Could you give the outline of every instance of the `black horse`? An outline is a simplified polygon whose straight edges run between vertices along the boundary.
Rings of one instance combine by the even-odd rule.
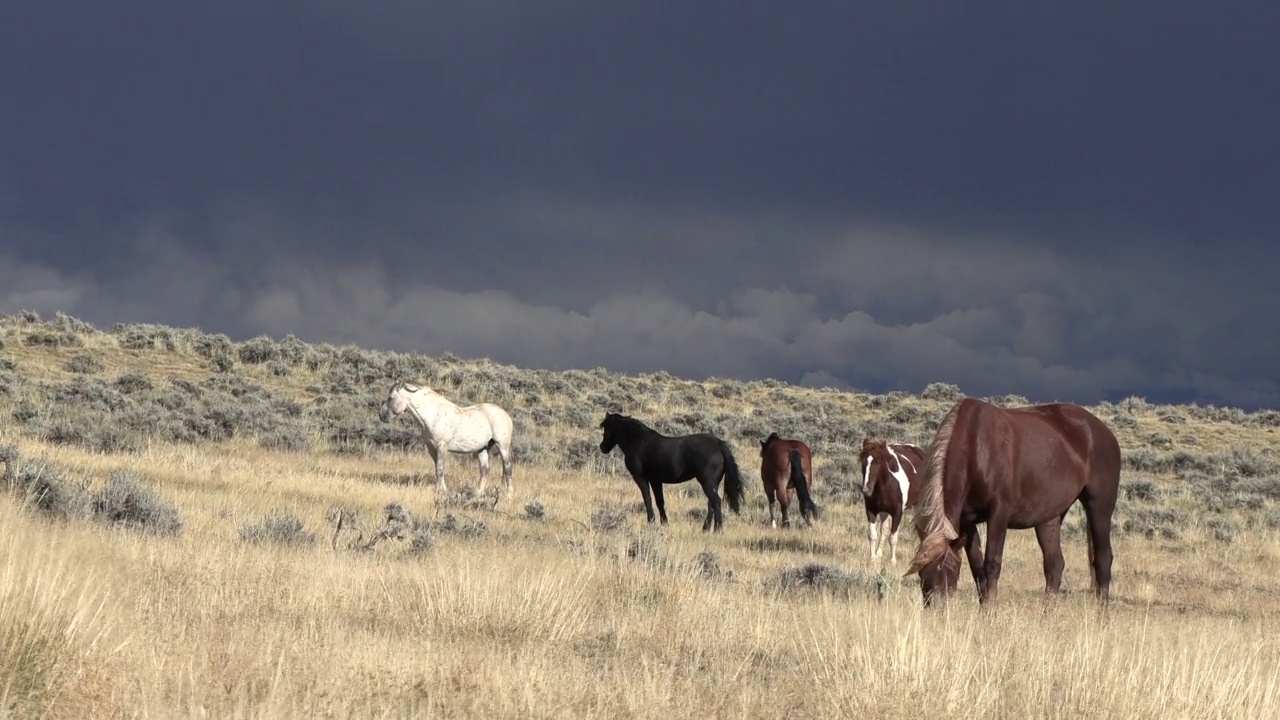
[[[704,433],[671,437],[660,434],[634,418],[615,413],[607,413],[600,425],[604,435],[600,445],[601,452],[607,454],[616,446],[621,447],[627,468],[640,490],[645,504],[648,522],[654,523],[653,497],[656,502],[662,525],[667,523],[662,484],[677,484],[696,478],[707,496],[708,510],[703,527],[704,533],[710,529],[713,521],[716,531],[722,530],[721,500],[717,490],[722,476],[725,481],[726,499],[735,514],[740,512],[744,491],[738,468],[730,447],[715,435]]]

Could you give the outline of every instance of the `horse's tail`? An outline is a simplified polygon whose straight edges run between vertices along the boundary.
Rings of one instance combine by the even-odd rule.
[[[790,479],[795,488],[799,499],[802,516],[806,516],[812,520],[817,519],[817,509],[811,497],[802,462],[801,454],[798,448],[792,447],[789,452]]]
[[[744,489],[738,466],[729,445],[723,440],[718,440],[719,446],[723,456],[724,464],[725,495],[731,509],[735,513],[740,513],[741,506],[744,498]]]
[[[956,421],[964,400],[955,404],[945,417],[927,450],[924,474],[914,514],[914,523],[920,542],[917,552],[904,576],[914,574],[949,551],[949,543],[958,537],[958,533],[946,515],[944,499],[945,477],[949,445]]]

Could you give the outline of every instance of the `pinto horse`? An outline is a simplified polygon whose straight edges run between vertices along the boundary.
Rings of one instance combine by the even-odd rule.
[[[917,484],[917,479],[925,464],[923,450],[914,444],[890,444],[882,440],[864,438],[858,464],[864,472],[861,488],[868,525],[868,536],[871,558],[879,558],[884,537],[880,529],[886,519],[890,520],[889,541],[891,554],[890,563],[896,565],[896,549],[900,524],[909,500],[911,487]]]
[[[774,431],[761,444],[761,475],[765,494],[769,502],[770,522],[772,528],[778,527],[775,517],[775,504],[781,505],[781,527],[789,527],[788,512],[793,488],[799,500],[801,514],[807,525],[811,525],[817,514],[817,509],[810,495],[812,480],[811,451],[805,443],[799,440],[782,438]]]
[[[705,533],[714,524],[716,531],[722,530],[723,518],[717,486],[724,479],[726,499],[735,514],[740,513],[744,491],[738,467],[728,444],[711,433],[703,433],[679,436],[666,436],[650,428],[639,420],[616,413],[607,413],[600,425],[604,435],[600,444],[601,452],[607,454],[616,446],[622,449],[626,467],[639,488],[645,505],[648,521],[651,525],[655,519],[653,505],[655,500],[662,525],[668,524],[662,484],[677,484],[696,478],[706,495],[708,511],[702,528]]]
[[[1111,525],[1118,494],[1121,458],[1118,442],[1113,432],[1096,416],[1077,405],[1057,403],[1007,409],[968,397],[955,405],[945,416],[928,451],[924,477],[915,508],[915,526],[921,544],[906,574],[918,573],[926,606],[936,593],[952,594],[958,581],[960,550],[965,551],[982,605],[997,599],[1006,530],[1034,528],[1042,555],[1047,594],[1058,593],[1064,566],[1060,531],[1064,515],[1077,500],[1085,512],[1093,591],[1105,607],[1109,599],[1112,560]],[[987,524],[988,542],[984,559],[976,525]]]

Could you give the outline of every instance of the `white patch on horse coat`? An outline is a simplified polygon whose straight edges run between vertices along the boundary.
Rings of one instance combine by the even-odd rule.
[[[898,461],[898,471],[890,473],[897,480],[901,491],[901,499],[904,511],[906,506],[909,490],[909,479],[902,464],[905,462],[914,470],[916,470],[913,464],[906,460],[906,458],[898,453],[890,446],[886,446],[888,450]]]
[[[878,557],[878,525],[881,519],[878,517],[869,522],[868,535],[870,550],[870,556],[874,558]]]
[[[873,462],[873,456],[867,455],[866,464],[864,470],[864,481],[862,487],[863,494],[870,494],[869,481],[871,474],[871,469]]]

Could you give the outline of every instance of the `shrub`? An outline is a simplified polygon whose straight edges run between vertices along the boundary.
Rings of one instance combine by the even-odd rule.
[[[240,536],[245,542],[258,543],[267,542],[289,546],[310,546],[316,542],[316,534],[306,531],[302,520],[289,512],[274,511],[259,523],[241,526],[238,531]]]
[[[119,392],[126,395],[148,391],[154,389],[152,383],[146,375],[136,372],[127,372],[118,376],[113,383],[114,389]]]
[[[418,555],[428,553],[434,546],[435,540],[429,523],[415,522],[412,530],[409,544],[405,551],[408,555]]]
[[[236,351],[240,361],[246,364],[260,364],[279,359],[280,355],[275,343],[270,338],[263,336],[258,336],[240,344]]]
[[[940,382],[935,382],[927,385],[921,393],[921,397],[927,400],[952,403],[960,400],[966,396],[957,385]]]
[[[767,586],[777,590],[791,590],[801,588],[809,588],[835,592],[846,596],[856,589],[866,589],[874,586],[875,582],[870,582],[860,574],[837,567],[815,563],[810,563],[803,566],[783,569],[767,582]]]
[[[305,428],[294,425],[287,425],[266,432],[258,438],[259,445],[265,448],[288,451],[308,451],[311,447],[311,439]]]
[[[82,352],[72,355],[64,364],[64,368],[70,372],[84,374],[95,374],[103,371],[105,367],[99,359],[92,355],[87,353]]]
[[[18,463],[16,449],[6,448],[5,455],[13,459],[6,462],[5,478],[10,488],[24,504],[30,505],[49,517],[67,520],[82,519],[91,515],[90,497],[88,491],[88,481],[73,482],[67,478],[63,469],[55,465],[38,462]]]
[[[24,344],[28,346],[61,347],[83,347],[83,341],[79,335],[66,332],[59,332],[47,329],[40,329],[28,333],[24,339]]]
[[[592,513],[590,517],[590,526],[596,530],[606,532],[613,532],[623,527],[626,523],[626,512],[621,508],[614,506],[599,506]]]
[[[1158,484],[1146,478],[1123,479],[1120,486],[1121,493],[1126,500],[1138,500],[1148,502],[1154,502],[1162,496],[1162,490]]]
[[[183,522],[176,507],[166,502],[151,488],[143,484],[132,473],[117,472],[109,476],[106,486],[94,496],[92,503],[95,520],[115,527],[161,535],[178,535],[183,527]]]
[[[488,533],[488,525],[482,521],[474,520],[466,517],[460,518],[448,512],[443,519],[430,525],[429,529],[457,535],[467,538],[478,538]]]

